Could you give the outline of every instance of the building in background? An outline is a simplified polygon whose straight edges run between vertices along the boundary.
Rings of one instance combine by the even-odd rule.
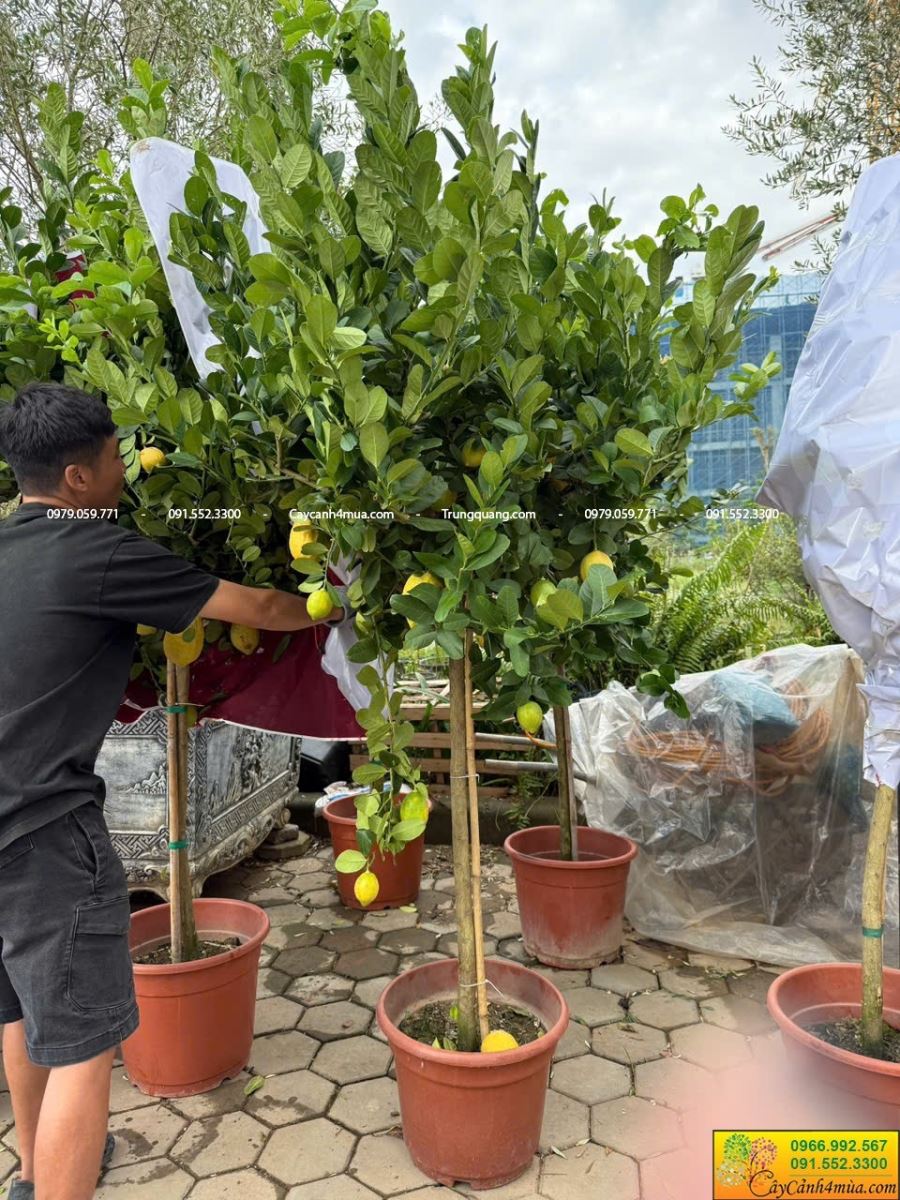
[[[774,287],[761,296],[756,306],[756,316],[745,326],[743,342],[738,362],[761,362],[768,352],[774,350],[781,365],[781,373],[755,398],[756,414],[729,418],[700,430],[695,434],[690,447],[689,490],[707,500],[721,490],[757,484],[764,474],[762,452],[752,430],[760,429],[765,437],[780,430],[791,384],[804,342],[813,320],[822,279],[818,274],[783,275]],[[729,399],[734,399],[733,386],[728,376],[734,367],[720,374],[711,387]],[[683,298],[689,298],[691,286],[689,282],[682,290]]]

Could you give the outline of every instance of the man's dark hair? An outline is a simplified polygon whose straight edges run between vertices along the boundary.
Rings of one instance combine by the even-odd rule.
[[[20,390],[12,402],[0,405],[0,454],[12,468],[21,491],[51,492],[59,484],[66,467],[76,461],[89,465],[95,461],[107,439],[117,431],[105,401],[75,388],[52,382],[35,382]]]

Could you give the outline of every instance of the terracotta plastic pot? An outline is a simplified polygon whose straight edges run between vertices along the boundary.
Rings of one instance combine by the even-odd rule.
[[[900,1106],[900,1064],[877,1060],[830,1045],[808,1031],[808,1026],[835,1021],[849,1016],[858,1017],[861,1009],[862,971],[860,963],[828,963],[801,966],[788,971],[775,979],[768,992],[767,1005],[782,1034],[782,1040],[796,1067],[815,1081],[886,1105]],[[890,1025],[900,1029],[900,969],[884,968],[884,1019]]]
[[[616,958],[621,950],[623,917],[629,868],[638,851],[636,844],[626,837],[587,827],[579,827],[577,834],[579,861],[571,862],[559,860],[560,827],[536,826],[516,832],[508,837],[503,846],[513,865],[525,950],[544,964],[575,970],[592,967]]]
[[[240,937],[241,945],[214,957],[181,964],[133,966],[141,1022],[139,1028],[122,1046],[127,1074],[141,1091],[152,1096],[183,1097],[209,1091],[226,1079],[237,1076],[248,1064],[252,1045],[260,949],[271,925],[265,911],[249,903],[227,899],[200,899],[195,902],[196,923],[201,940]],[[133,956],[145,953],[170,938],[170,905],[162,904],[133,913],[131,920],[130,943]]]
[[[457,995],[458,962],[453,958],[410,969],[392,981],[383,992],[377,1005],[377,1018],[394,1054],[404,1138],[414,1163],[424,1173],[446,1187],[462,1181],[477,1189],[502,1186],[526,1172],[538,1148],[552,1057],[569,1021],[568,1007],[561,992],[541,975],[515,963],[493,959],[486,960],[486,977],[515,1005],[534,1012],[548,1031],[543,1037],[513,1050],[486,1054],[438,1050],[406,1036],[397,1028],[408,1012],[425,1004]],[[491,987],[490,999],[500,999]]]
[[[361,905],[354,895],[354,883],[359,873],[336,873],[340,895],[345,906],[356,909],[379,910],[413,903],[417,899],[420,889],[425,837],[424,832],[420,837],[411,842],[396,856],[382,854],[376,849],[371,869],[379,881],[379,892],[376,901],[366,906]],[[335,859],[345,850],[357,850],[355,796],[344,796],[329,802],[323,810],[328,823]],[[429,813],[432,806],[429,800]]]

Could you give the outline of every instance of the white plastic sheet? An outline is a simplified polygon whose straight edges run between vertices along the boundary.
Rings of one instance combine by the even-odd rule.
[[[130,154],[131,174],[135,189],[159,254],[173,303],[193,362],[201,379],[205,379],[218,367],[207,358],[206,351],[220,342],[210,327],[210,310],[198,288],[191,272],[170,260],[170,220],[172,212],[186,212],[183,189],[194,170],[194,152],[166,139],[152,137],[133,144]],[[361,666],[350,661],[346,653],[356,640],[352,625],[345,623],[329,632],[322,661],[323,670],[335,678],[342,693],[356,711],[372,702],[369,692],[357,679]],[[246,174],[238,164],[212,157],[218,183],[222,191],[247,204],[243,228],[252,253],[262,253],[272,249],[265,239],[266,229],[260,213],[259,198]],[[359,568],[341,560],[331,566],[345,586],[358,578]]]
[[[642,935],[699,951],[739,956],[786,965],[857,958],[861,883],[874,787],[862,780],[863,701],[856,690],[863,674],[860,659],[843,644],[816,648],[796,644],[717,671],[682,676],[678,684],[692,713],[690,723],[667,711],[661,701],[615,683],[570,708],[576,793],[590,825],[628,836],[641,847],[630,873],[625,915]],[[885,957],[896,962],[898,886],[896,864],[890,856]]]
[[[900,154],[871,165],[859,178],[833,268],[823,288],[817,313],[798,364],[778,445],[758,499],[795,517],[805,574],[818,593],[836,631],[866,662],[865,682],[860,688],[868,703],[865,754],[866,779],[896,787],[900,778]]]

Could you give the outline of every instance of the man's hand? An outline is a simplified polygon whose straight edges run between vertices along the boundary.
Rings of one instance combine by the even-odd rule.
[[[263,630],[290,631],[305,629],[321,623],[340,624],[351,614],[344,589],[336,589],[341,596],[345,606],[337,618],[333,615],[324,622],[314,621],[309,617],[305,597],[273,589],[255,588],[220,579],[218,587],[200,613],[202,617],[234,624],[240,624]]]

